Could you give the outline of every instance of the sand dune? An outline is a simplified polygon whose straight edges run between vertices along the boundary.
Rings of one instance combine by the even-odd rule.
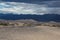
[[[9,20],[11,21],[4,21],[6,20],[2,21],[4,20],[0,20],[0,40],[60,40],[60,23],[54,22],[39,22],[32,20],[19,20],[15,21]]]
[[[38,26],[36,27],[31,27],[19,28],[6,28],[0,29],[0,40],[60,40],[60,29],[54,27],[50,27],[44,26],[46,27],[42,26]]]

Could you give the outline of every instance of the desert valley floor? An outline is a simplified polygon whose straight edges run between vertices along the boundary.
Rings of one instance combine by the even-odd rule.
[[[30,20],[22,20],[14,21],[10,21],[0,20],[0,40],[60,40],[60,23],[58,22],[59,23],[55,22],[50,21],[52,22],[37,22],[33,20],[28,21]]]
[[[42,26],[37,26],[35,27],[30,27],[18,28],[1,28],[0,31],[0,40],[60,40],[60,28],[54,27],[50,27],[44,26],[46,27]]]

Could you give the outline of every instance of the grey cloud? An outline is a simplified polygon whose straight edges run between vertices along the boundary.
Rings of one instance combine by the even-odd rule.
[[[29,4],[29,3],[20,3],[20,2],[0,2],[0,13],[6,14],[6,13],[12,13],[12,14],[36,14],[36,15],[44,15],[44,14],[59,14],[60,15],[60,7],[49,7],[48,4],[50,5],[53,4],[53,2],[51,4],[47,2],[45,4]],[[55,2],[54,3],[55,3]]]
[[[49,7],[60,7],[60,1],[43,1],[45,2],[41,2],[41,4],[45,4]]]

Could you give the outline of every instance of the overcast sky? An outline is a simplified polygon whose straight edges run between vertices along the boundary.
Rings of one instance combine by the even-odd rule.
[[[58,0],[0,0],[0,13],[4,13],[4,14],[8,13],[17,14],[34,14],[38,15],[51,14],[60,14],[60,1]]]

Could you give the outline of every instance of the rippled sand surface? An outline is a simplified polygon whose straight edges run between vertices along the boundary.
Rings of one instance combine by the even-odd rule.
[[[48,27],[41,26],[37,26],[35,27],[29,27],[17,28],[0,28],[0,40],[60,40],[60,28]]]

